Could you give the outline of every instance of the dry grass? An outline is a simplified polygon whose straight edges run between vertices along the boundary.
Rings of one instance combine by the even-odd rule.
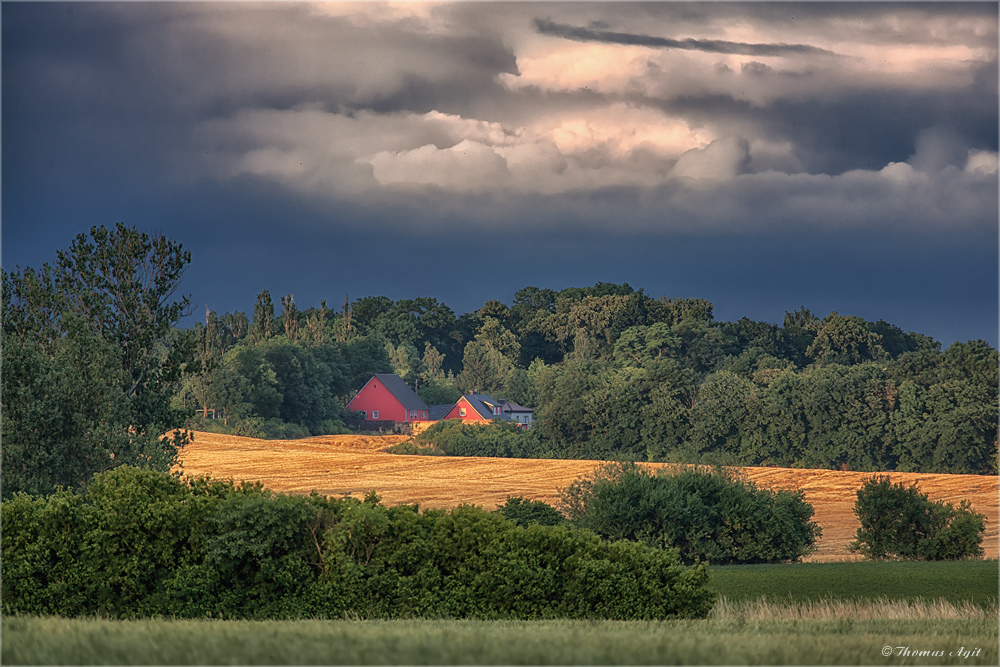
[[[952,620],[997,618],[998,608],[984,608],[967,601],[955,605],[945,600],[926,601],[922,600],[911,601],[885,598],[874,600],[828,600],[791,603],[773,603],[764,599],[736,602],[721,596],[709,614],[709,619],[731,621],[781,620]]]
[[[179,456],[184,474],[247,481],[259,481],[276,492],[362,497],[368,490],[376,490],[386,505],[418,503],[424,508],[447,508],[466,503],[492,509],[513,495],[558,504],[559,490],[601,465],[600,461],[404,456],[385,453],[384,449],[409,439],[405,436],[326,436],[290,441],[269,441],[199,432]],[[853,512],[856,491],[870,474],[811,469],[743,468],[746,477],[761,487],[802,490],[824,532],[814,554],[806,560],[817,562],[861,559],[847,551],[859,524]],[[998,519],[1000,512],[997,476],[889,473],[893,482],[914,483],[933,500],[953,502],[969,500],[975,510],[985,514],[988,520],[984,547],[986,558],[998,558]]]

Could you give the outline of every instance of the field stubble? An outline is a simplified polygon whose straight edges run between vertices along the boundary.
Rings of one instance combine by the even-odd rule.
[[[407,440],[407,436],[334,435],[297,440],[266,440],[197,432],[193,441],[179,453],[180,468],[186,475],[259,482],[275,492],[360,497],[374,489],[386,505],[419,503],[422,508],[448,508],[470,503],[491,510],[513,495],[558,505],[560,490],[601,465],[602,461],[392,455],[383,450]],[[860,523],[852,512],[857,490],[870,473],[780,468],[742,468],[747,478],[763,488],[801,490],[815,511],[814,519],[824,529],[815,553],[804,560],[812,562],[860,560],[847,549]],[[931,500],[955,503],[968,499],[974,510],[988,517],[983,545],[986,558],[998,558],[998,519],[1000,515],[1000,491],[996,476],[910,473],[887,473],[894,483],[916,484]],[[667,464],[645,464],[656,469]]]

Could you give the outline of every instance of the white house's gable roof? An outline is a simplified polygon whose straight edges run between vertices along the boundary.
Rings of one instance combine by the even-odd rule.
[[[530,408],[508,401],[501,400],[500,403],[504,412],[533,413],[534,409]]]

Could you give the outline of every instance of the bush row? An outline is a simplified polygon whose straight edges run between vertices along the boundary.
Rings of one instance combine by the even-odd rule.
[[[626,541],[608,542],[589,532],[563,526],[517,525],[500,515],[474,507],[421,511],[415,506],[383,507],[374,493],[361,500],[277,495],[257,485],[239,485],[205,479],[183,480],[153,471],[123,467],[96,476],[84,492],[61,491],[45,498],[20,494],[2,504],[3,558],[2,600],[5,613],[78,615],[212,617],[248,619],[351,616],[361,618],[436,617],[501,619],[568,618],[641,619],[705,617],[713,602],[704,566],[682,567],[675,552]]]

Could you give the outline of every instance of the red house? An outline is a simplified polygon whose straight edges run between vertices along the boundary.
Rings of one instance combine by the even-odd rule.
[[[488,394],[468,394],[461,397],[442,419],[460,419],[464,421],[477,421],[482,422],[494,420],[503,420],[517,424],[519,428],[526,429],[531,428],[533,409],[522,406],[503,399],[495,400]]]
[[[468,394],[461,397],[443,419],[461,419],[465,421],[489,421],[495,419],[504,419],[502,412],[502,404],[486,394]]]
[[[392,420],[398,423],[406,423],[429,419],[429,408],[401,378],[394,374],[375,374],[346,406],[348,410],[360,411],[364,413],[364,420]]]

